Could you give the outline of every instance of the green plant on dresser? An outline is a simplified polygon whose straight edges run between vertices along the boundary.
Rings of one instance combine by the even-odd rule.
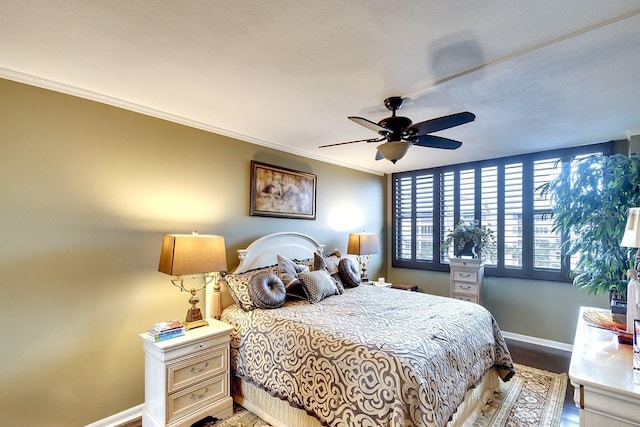
[[[453,230],[448,230],[444,240],[441,246],[441,250],[446,254],[452,246],[456,257],[467,255],[477,258],[481,258],[485,259],[491,256],[494,252],[496,244],[493,231],[488,227],[480,224],[477,220],[469,222],[461,220],[454,226]]]

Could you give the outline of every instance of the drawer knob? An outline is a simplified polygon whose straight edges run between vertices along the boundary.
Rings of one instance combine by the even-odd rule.
[[[204,347],[204,343],[200,343],[199,346],[199,348],[203,348]]]
[[[469,273],[460,273],[458,274],[462,277],[471,277],[471,274]]]
[[[190,368],[191,373],[200,373],[204,371],[208,366],[208,362],[205,362],[200,369],[196,369],[195,365]]]
[[[461,289],[470,290],[471,288],[471,286],[460,286]]]
[[[198,395],[197,395],[194,393],[191,394],[190,398],[193,400],[198,400],[203,398],[208,392],[208,387],[204,389],[202,394]]]

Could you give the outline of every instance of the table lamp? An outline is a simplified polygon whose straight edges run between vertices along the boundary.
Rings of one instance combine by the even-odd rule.
[[[638,271],[640,264],[640,207],[629,208],[627,220],[623,237],[620,246],[632,248],[638,248],[636,252],[636,260],[634,264],[635,271]]]
[[[361,271],[361,281],[365,283],[369,281],[366,271],[366,266],[370,259],[371,255],[379,253],[379,246],[377,234],[373,233],[353,233],[349,234],[349,238],[347,252],[349,254],[357,255],[357,259],[360,265]]]
[[[183,292],[190,292],[189,302],[192,306],[188,309],[184,324],[186,329],[191,329],[209,324],[203,318],[201,311],[196,305],[199,301],[196,293],[203,289],[219,272],[227,271],[226,254],[223,236],[207,235],[199,235],[196,231],[191,234],[167,234],[163,238],[158,271],[176,277],[170,281]],[[203,284],[198,288],[187,289],[184,285],[184,277],[203,277]]]
[[[627,220],[623,237],[620,246],[632,248],[637,248],[635,258],[634,269],[628,270],[629,283],[627,287],[627,309],[626,313],[627,327],[627,333],[635,333],[634,320],[640,319],[640,282],[638,276],[638,270],[640,267],[640,207],[629,209]]]

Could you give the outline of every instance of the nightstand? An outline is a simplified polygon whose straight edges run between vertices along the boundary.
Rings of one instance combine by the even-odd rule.
[[[147,338],[147,333],[140,334],[145,352],[145,402],[142,421],[144,427],[177,427],[190,426],[195,422],[207,416],[218,418],[225,418],[231,416],[233,411],[233,403],[230,393],[230,382],[229,349],[231,326],[214,319],[207,319],[209,325],[190,330],[183,336],[156,343]]]
[[[449,259],[450,265],[450,297],[479,304],[480,298],[481,287],[484,274],[484,263],[480,260],[476,259],[454,258]]]

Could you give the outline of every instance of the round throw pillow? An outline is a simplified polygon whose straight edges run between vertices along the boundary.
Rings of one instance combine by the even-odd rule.
[[[347,258],[342,258],[338,265],[338,269],[340,277],[345,287],[355,287],[359,285],[361,281],[360,273],[355,265],[351,259]]]
[[[256,274],[250,279],[248,289],[250,297],[257,308],[270,309],[281,307],[284,303],[286,298],[286,291],[284,283],[282,281],[276,274],[268,272],[262,272],[257,274]]]

